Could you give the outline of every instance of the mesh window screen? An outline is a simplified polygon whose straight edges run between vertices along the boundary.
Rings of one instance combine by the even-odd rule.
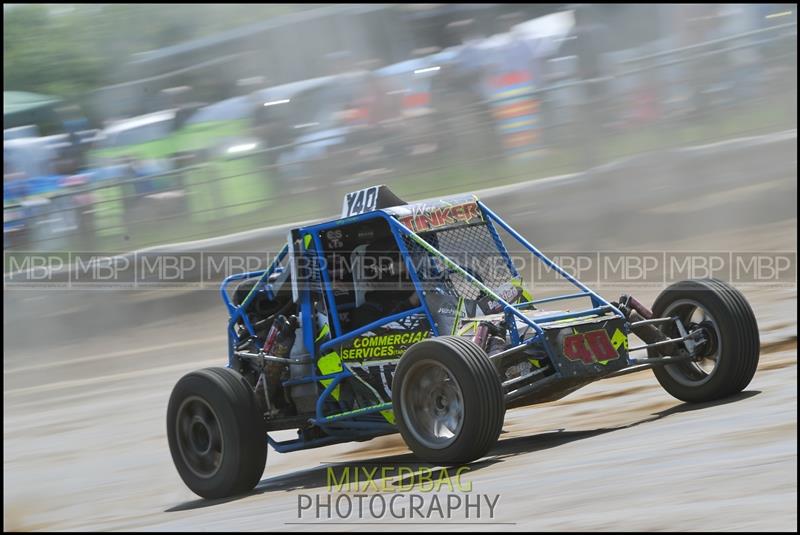
[[[421,233],[419,236],[485,285],[494,291],[512,279],[513,275],[485,223],[457,227],[434,232]],[[434,286],[452,295],[474,300],[480,298],[481,290],[466,278],[448,268],[442,260],[429,252],[409,236],[405,235],[403,239],[423,283],[427,287]]]

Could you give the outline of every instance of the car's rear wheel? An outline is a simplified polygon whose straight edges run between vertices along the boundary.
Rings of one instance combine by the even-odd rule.
[[[485,353],[473,343],[462,338],[449,336],[422,341],[409,348],[400,360],[393,382],[393,407],[399,429],[407,445],[420,458],[429,462],[454,464],[470,462],[484,456],[496,443],[502,428],[505,412],[504,396],[499,378]]]
[[[755,317],[751,308],[744,297],[736,288],[716,279],[680,281],[665,289],[657,298],[653,306],[653,312],[656,317],[679,317],[687,330],[703,329],[706,342],[699,346],[694,360],[654,368],[654,374],[664,389],[673,396],[681,400],[691,402],[704,402],[723,398],[742,391],[751,381],[757,368],[759,357],[759,333]],[[670,323],[665,334],[671,337],[678,336],[677,328]],[[659,356],[656,349],[650,349],[650,356]]]
[[[257,484],[263,473],[267,455],[266,436],[263,416],[260,412],[252,388],[240,374],[229,368],[207,368],[187,374],[179,380],[172,392],[168,406],[167,433],[172,458],[181,478],[192,491],[205,498],[221,498],[249,491]]]

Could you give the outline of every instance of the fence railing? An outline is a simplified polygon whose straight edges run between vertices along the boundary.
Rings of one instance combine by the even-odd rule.
[[[647,151],[796,126],[796,26],[795,22],[621,61],[605,77],[588,80],[567,79],[520,94],[493,100],[475,98],[454,110],[436,105],[463,94],[463,88],[453,86],[433,95],[431,112],[420,117],[400,118],[388,124],[359,128],[309,141],[262,148],[236,158],[217,157],[148,176],[130,176],[58,192],[45,201],[4,202],[4,247],[18,250],[123,249],[189,239],[336,213],[342,193],[373,183],[385,183],[401,194],[411,198],[584,169],[611,159]],[[515,122],[498,111],[522,104],[536,110]]]

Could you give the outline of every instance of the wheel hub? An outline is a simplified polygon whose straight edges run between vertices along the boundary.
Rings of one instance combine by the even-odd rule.
[[[664,312],[664,316],[677,316],[690,330],[701,329],[705,343],[699,345],[695,358],[690,361],[665,366],[665,370],[677,381],[687,386],[699,386],[709,381],[716,371],[721,352],[719,330],[718,324],[710,312],[700,303],[691,299],[681,299],[668,306]]]
[[[207,425],[203,419],[195,416],[192,420],[190,438],[190,443],[192,447],[197,453],[202,455],[207,454],[211,446],[211,434]]]
[[[408,415],[411,425],[411,431],[420,442],[433,449],[445,448],[457,438],[463,424],[463,397],[460,387],[448,369],[441,364],[433,361],[420,361],[409,372],[408,385],[403,391],[401,399],[404,413]]]
[[[701,346],[698,356],[701,357],[707,357],[713,355],[716,351],[718,343],[716,336],[716,331],[713,324],[709,321],[704,321],[694,326],[694,328],[700,329],[702,338],[705,342]]]
[[[222,433],[218,418],[208,403],[200,397],[193,396],[184,400],[177,412],[176,425],[176,432],[179,452],[186,466],[197,476],[203,478],[210,478],[218,472],[222,463],[223,455],[223,446]]]

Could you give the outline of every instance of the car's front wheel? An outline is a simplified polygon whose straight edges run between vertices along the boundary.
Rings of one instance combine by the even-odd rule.
[[[716,400],[742,391],[752,380],[759,361],[759,331],[753,311],[743,295],[733,286],[715,279],[679,281],[665,289],[657,298],[653,306],[653,314],[657,317],[678,317],[688,331],[699,329],[703,331],[705,341],[697,348],[695,359],[652,369],[656,378],[668,393],[681,400],[691,402],[703,402]],[[665,334],[673,338],[679,336],[677,328],[671,324]],[[655,348],[648,351],[651,357],[660,356]]]

